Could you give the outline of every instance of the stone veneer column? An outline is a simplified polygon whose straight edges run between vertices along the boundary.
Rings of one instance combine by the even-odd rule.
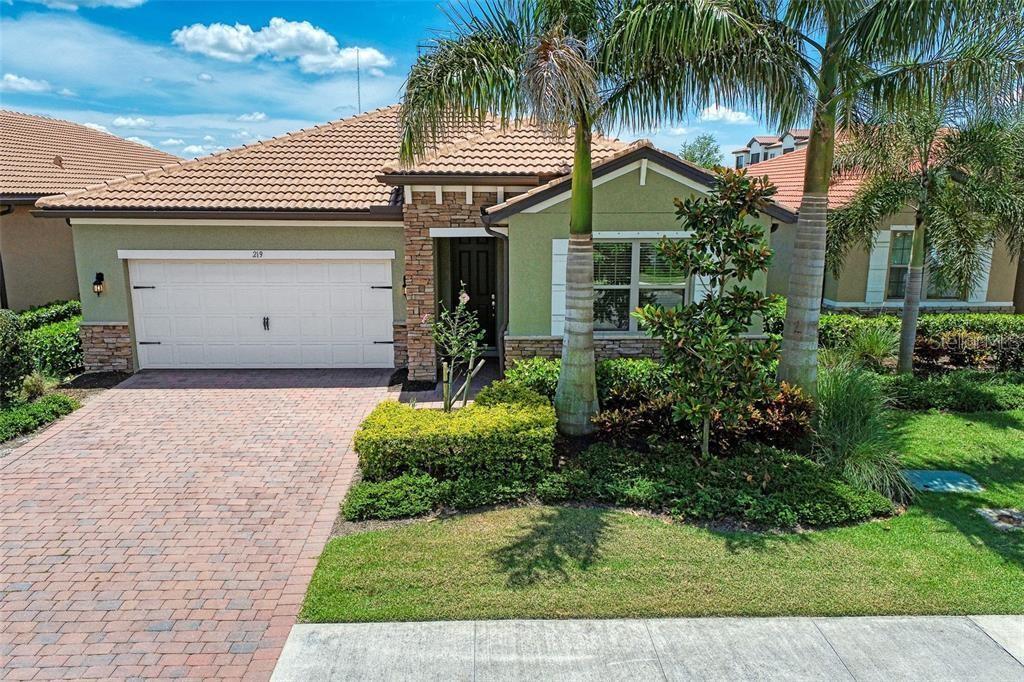
[[[465,190],[443,193],[442,203],[437,204],[435,192],[414,192],[412,203],[403,205],[405,240],[405,283],[407,312],[406,333],[409,379],[415,381],[437,381],[437,358],[430,330],[430,326],[440,295],[435,289],[434,254],[433,241],[429,234],[430,228],[467,227],[483,227],[481,208],[496,203],[496,193],[473,192],[473,202],[466,203]]]
[[[83,364],[86,372],[100,372],[107,371],[134,372],[133,348],[128,324],[95,324],[83,323],[80,328],[80,334],[83,350]]]

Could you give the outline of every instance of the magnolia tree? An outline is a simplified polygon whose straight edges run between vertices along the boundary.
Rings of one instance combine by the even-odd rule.
[[[750,219],[759,217],[758,207],[776,191],[765,178],[746,177],[745,172],[726,169],[720,172],[717,185],[709,197],[676,201],[677,217],[691,236],[684,240],[661,240],[659,254],[669,267],[693,278],[703,289],[690,303],[672,308],[648,304],[633,313],[646,333],[661,340],[666,362],[675,367],[673,419],[690,423],[701,435],[702,456],[709,457],[711,424],[716,421],[727,427],[736,424],[754,401],[767,395],[774,383],[772,362],[779,352],[775,343],[747,339],[743,337],[767,307],[770,299],[745,285],[759,273],[767,271],[772,255],[766,243],[762,227]]]

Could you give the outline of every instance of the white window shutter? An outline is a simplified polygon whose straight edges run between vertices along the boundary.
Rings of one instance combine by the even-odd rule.
[[[709,296],[711,286],[710,278],[706,276],[694,275],[693,278],[693,282],[691,302],[697,303]]]
[[[865,303],[881,305],[885,299],[889,266],[889,256],[892,230],[884,229],[879,232],[870,253],[866,288]]]
[[[553,239],[552,244],[551,308],[551,335],[561,337],[564,332],[566,281],[566,271],[569,239]]]
[[[993,248],[992,245],[985,245],[980,249],[982,260],[982,266],[977,279],[971,289],[968,295],[968,302],[983,302],[987,300]]]

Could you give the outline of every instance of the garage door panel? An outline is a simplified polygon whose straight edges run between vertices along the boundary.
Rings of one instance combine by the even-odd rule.
[[[382,261],[380,262],[364,262],[359,264],[360,282],[367,284],[390,284],[391,280],[391,271],[390,262]]]
[[[333,284],[355,284],[360,282],[360,267],[358,263],[352,262],[340,262],[338,263],[329,263],[328,268],[329,277],[328,281]]]
[[[372,289],[370,285],[390,287],[389,261],[156,261],[136,260],[128,262],[132,284],[139,285],[145,273],[149,289],[132,289],[136,339],[160,344],[138,346],[141,368],[294,367],[393,367],[393,347],[389,342],[393,333],[391,288]]]

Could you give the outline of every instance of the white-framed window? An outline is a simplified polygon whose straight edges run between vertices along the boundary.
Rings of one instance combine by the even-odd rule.
[[[913,230],[892,230],[889,253],[889,264],[887,281],[886,296],[888,300],[901,300],[905,297],[913,240]],[[926,266],[924,274],[922,298],[928,300],[960,300],[964,298],[963,294],[953,287],[944,286],[935,278],[931,277]]]
[[[687,300],[688,281],[685,275],[673,267],[658,252],[657,241],[633,240],[603,240],[594,242],[594,304],[595,332],[638,332],[637,322],[629,315],[633,309],[648,304],[659,304],[666,308],[679,306]]]

